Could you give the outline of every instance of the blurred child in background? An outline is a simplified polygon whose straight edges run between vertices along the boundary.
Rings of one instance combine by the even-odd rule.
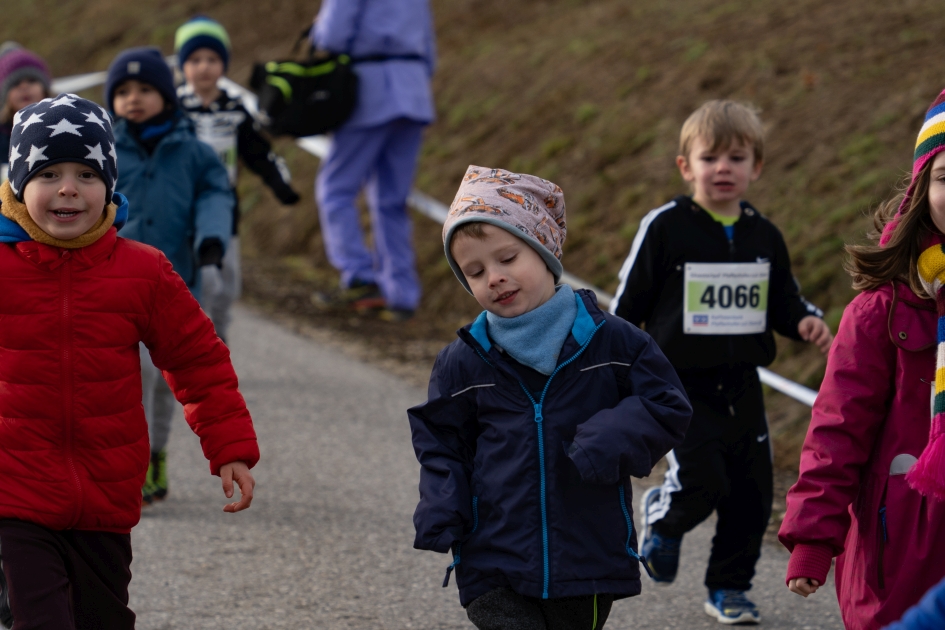
[[[778,537],[791,552],[786,578],[790,590],[806,597],[822,586],[836,557],[835,582],[844,624],[848,630],[875,630],[896,620],[945,574],[945,438],[945,253],[945,128],[945,95],[943,91],[929,109],[915,145],[911,182],[906,191],[885,203],[876,211],[871,244],[847,247],[853,288],[862,291],[845,309],[817,399],[800,459],[799,479],[787,494],[787,509]],[[905,624],[896,627],[931,627]]]
[[[270,142],[261,133],[259,125],[245,107],[239,94],[220,87],[219,82],[227,70],[230,52],[230,39],[222,25],[206,17],[199,16],[182,25],[177,31],[175,41],[178,60],[186,81],[177,91],[183,109],[195,124],[197,137],[212,147],[226,168],[234,196],[232,236],[222,262],[222,284],[218,287],[203,285],[201,292],[201,303],[214,323],[218,335],[226,341],[232,303],[239,297],[241,285],[238,226],[240,213],[236,190],[238,171],[237,157],[261,178],[283,204],[296,204],[300,198],[290,184],[290,175],[284,161],[273,153]]]
[[[220,269],[232,231],[234,199],[225,168],[211,148],[196,138],[193,124],[179,107],[171,71],[158,49],[145,47],[128,49],[119,54],[109,67],[105,88],[106,106],[118,117],[115,125],[116,149],[121,177],[120,188],[131,204],[128,222],[122,231],[122,236],[154,246],[164,253],[198,300],[202,283],[217,287],[222,284]],[[142,345],[141,352],[144,409],[150,426],[151,464],[142,492],[145,504],[164,498],[168,493],[166,447],[176,402],[161,373],[152,363],[146,349]]]
[[[44,60],[34,53],[11,41],[0,44],[0,183],[7,178],[8,168],[8,156],[14,115],[24,107],[51,95],[51,78],[49,70]]]

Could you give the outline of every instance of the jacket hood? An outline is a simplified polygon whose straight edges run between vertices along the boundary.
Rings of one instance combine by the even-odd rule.
[[[33,240],[21,226],[14,221],[4,216],[0,215],[0,243],[15,243]],[[128,200],[120,193],[115,192],[112,197],[112,201],[117,207],[116,217],[113,225],[118,231],[124,226],[128,218]]]

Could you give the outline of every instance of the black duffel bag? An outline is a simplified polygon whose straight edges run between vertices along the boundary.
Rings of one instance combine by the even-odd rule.
[[[358,79],[352,67],[352,59],[346,54],[318,53],[309,47],[307,58],[303,60],[272,61],[255,65],[249,84],[258,97],[259,120],[271,134],[301,137],[326,133],[342,125],[351,115],[357,103]],[[307,29],[293,48],[294,52],[308,34]]]

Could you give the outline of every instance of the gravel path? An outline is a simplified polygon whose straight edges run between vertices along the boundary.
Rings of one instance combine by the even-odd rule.
[[[448,557],[412,549],[412,511],[416,504],[418,467],[412,449],[404,409],[424,399],[423,391],[335,349],[323,347],[240,307],[231,332],[233,356],[243,392],[255,420],[263,458],[257,469],[257,497],[251,510],[232,516],[221,511],[225,502],[218,479],[209,475],[197,441],[178,414],[169,449],[171,495],[166,501],[147,510],[133,532],[134,560],[131,602],[141,630],[254,628],[427,629],[472,628],[458,602],[455,586],[440,588]],[[646,582],[642,596],[615,603],[608,629],[720,628],[702,610],[704,591],[701,583],[713,529],[708,522],[685,538],[680,576],[673,586],[658,588]],[[778,546],[766,544],[752,595],[762,609],[765,628],[817,629],[842,628],[832,583],[808,601],[788,593],[782,582],[788,554]]]

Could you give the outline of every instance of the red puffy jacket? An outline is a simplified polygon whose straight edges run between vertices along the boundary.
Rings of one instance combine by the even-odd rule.
[[[904,476],[928,442],[934,386],[937,318],[934,301],[920,299],[905,285],[897,282],[858,295],[845,311],[829,356],[825,378],[815,405],[801,456],[799,480],[787,494],[787,512],[779,533],[780,540],[792,552],[786,578],[808,577],[824,582],[833,556],[837,556],[835,583],[845,626],[850,630],[874,630],[896,620],[945,574],[945,502],[925,498],[908,486]]]
[[[65,250],[31,241],[0,246],[0,518],[20,519],[58,530],[69,528],[127,533],[140,519],[141,490],[149,460],[148,429],[142,406],[139,341],[149,347],[155,365],[164,370],[171,388],[184,406],[186,420],[199,436],[212,473],[217,475],[222,464],[240,460],[253,467],[259,456],[255,433],[224,344],[217,338],[212,325],[164,255],[152,247],[117,237],[114,227],[95,243],[82,249]]]

